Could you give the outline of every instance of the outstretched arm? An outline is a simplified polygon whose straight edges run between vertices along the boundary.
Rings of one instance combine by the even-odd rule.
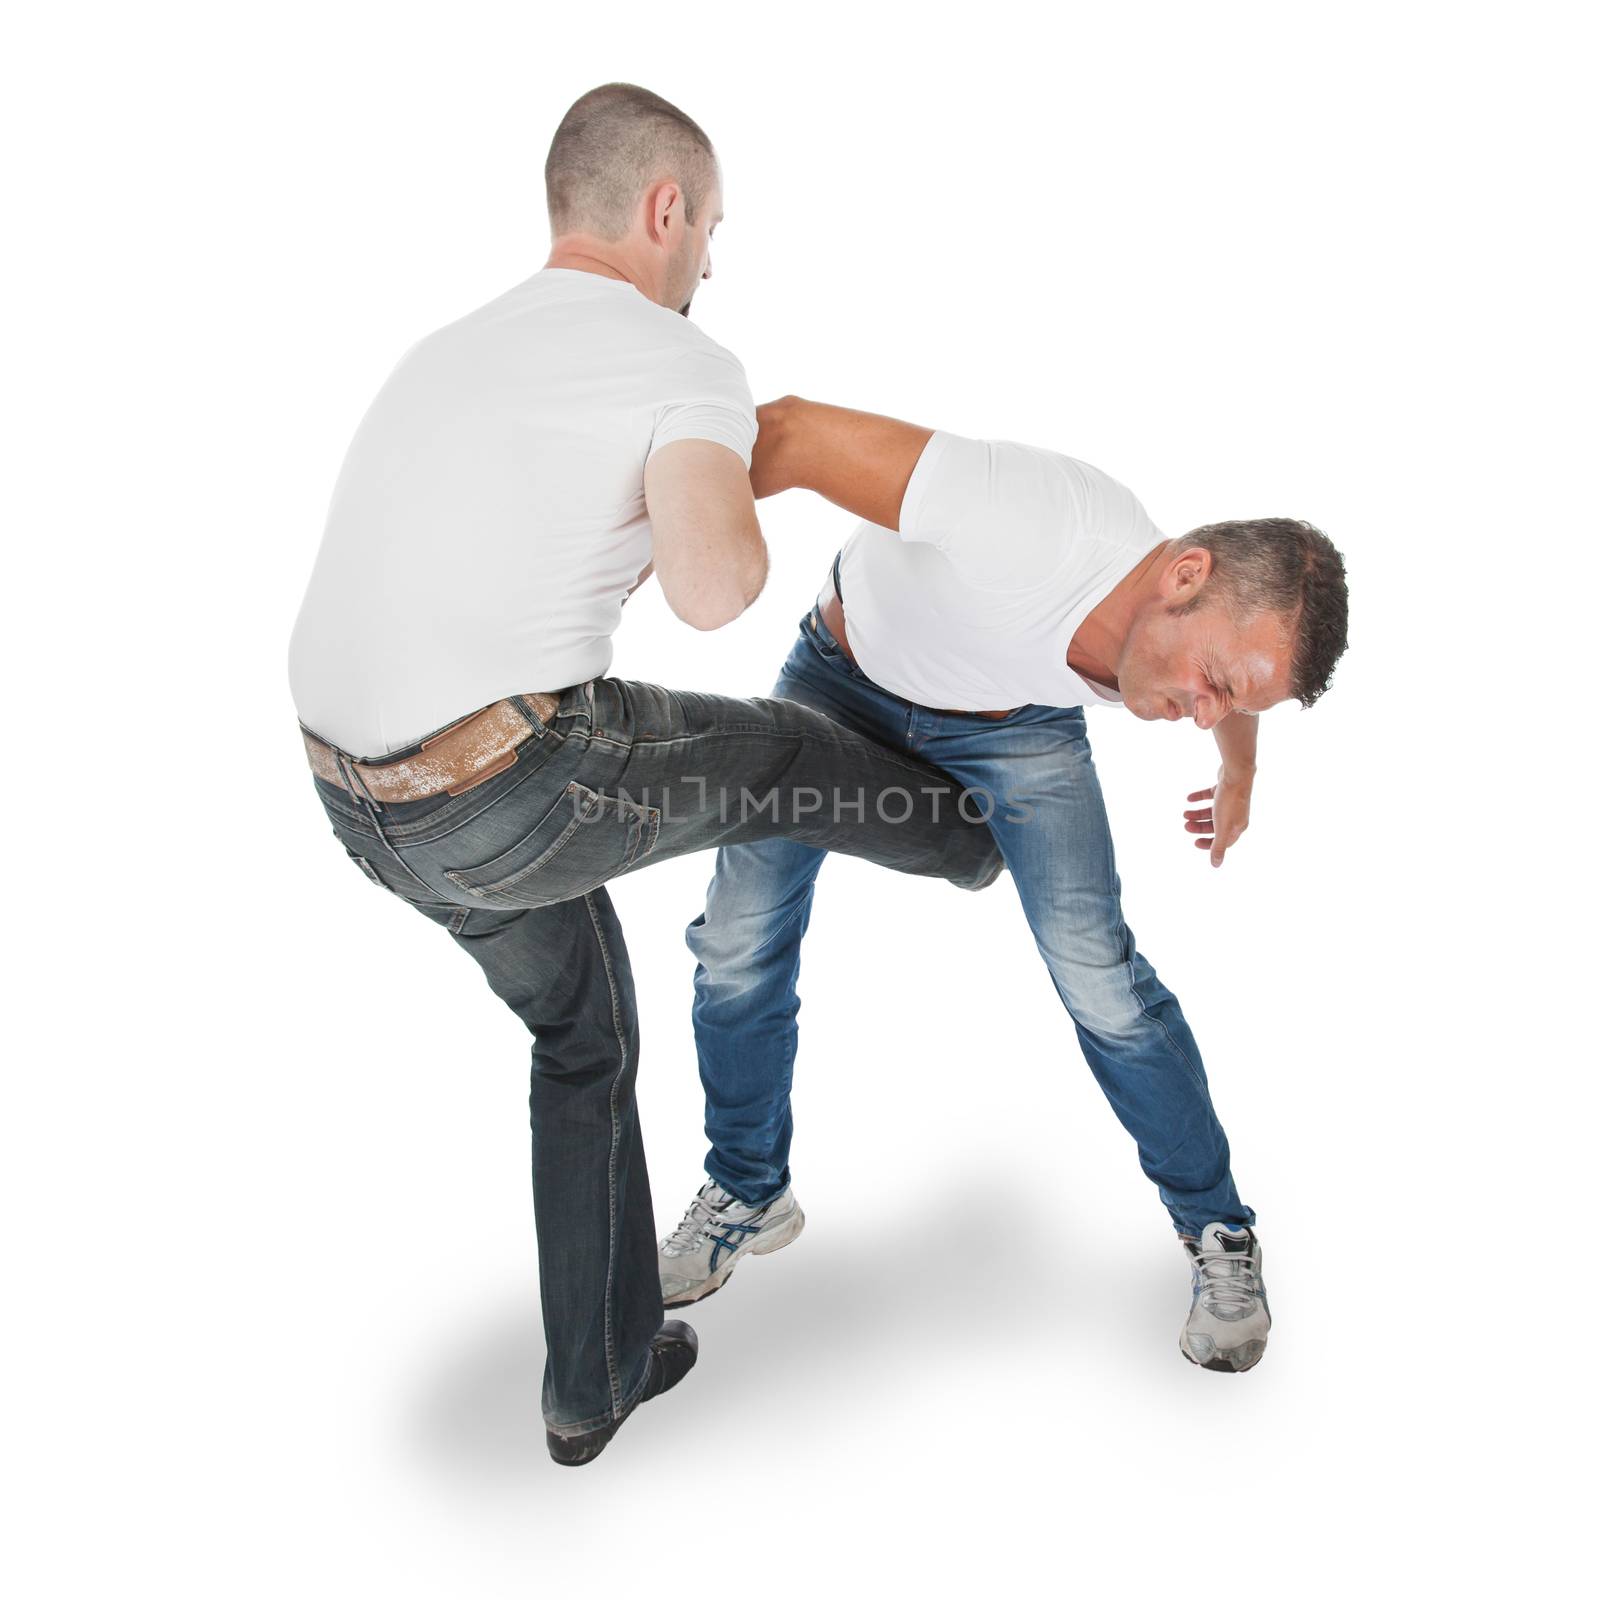
[[[900,509],[910,477],[933,430],[886,417],[809,401],[790,396],[758,407],[759,433],[749,474],[756,499],[796,487],[810,489],[856,516],[897,532]]]

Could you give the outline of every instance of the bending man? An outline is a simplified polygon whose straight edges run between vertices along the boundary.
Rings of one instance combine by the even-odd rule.
[[[1270,1324],[1252,1212],[1240,1199],[1196,1044],[1177,1001],[1138,949],[1122,915],[1109,826],[1087,739],[1084,706],[1123,706],[1144,720],[1190,719],[1214,733],[1222,764],[1215,786],[1191,795],[1185,826],[1217,866],[1247,825],[1260,714],[1291,697],[1308,706],[1322,694],[1346,641],[1347,594],[1342,560],[1323,533],[1285,518],[1216,524],[1167,540],[1128,490],[1092,466],[1041,449],[967,439],[884,418],[790,398],[764,407],[752,474],[757,496],[805,486],[864,519],[845,546],[780,675],[775,695],[821,710],[843,726],[931,764],[985,799],[986,813],[1047,966],[1094,1074],[1137,1149],[1190,1255],[1193,1295],[1180,1346],[1189,1360],[1216,1370],[1243,1371],[1261,1358]],[[683,1305],[717,1290],[743,1256],[780,1249],[804,1224],[788,1174],[799,955],[823,851],[778,840],[720,851],[704,914],[689,929],[698,964],[693,1017],[707,1109],[709,1179],[660,1251],[665,1303]]]

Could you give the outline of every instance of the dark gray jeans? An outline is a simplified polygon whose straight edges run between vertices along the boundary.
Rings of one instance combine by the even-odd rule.
[[[547,725],[519,700],[537,728],[512,767],[464,794],[384,806],[314,779],[337,836],[366,875],[440,925],[482,966],[490,986],[534,1034],[530,1099],[533,1187],[547,1351],[542,1405],[549,1427],[564,1434],[585,1431],[618,1416],[646,1379],[649,1342],[662,1323],[651,1196],[634,1096],[639,1032],[628,955],[605,883],[616,876],[686,853],[781,836],[975,889],[994,881],[1002,863],[979,803],[962,809],[960,788],[938,772],[788,700],[735,700],[608,678],[568,688]]]

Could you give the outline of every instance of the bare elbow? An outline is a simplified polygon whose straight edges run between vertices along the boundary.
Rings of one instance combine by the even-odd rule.
[[[745,608],[719,607],[702,605],[682,609],[674,608],[676,615],[684,622],[699,632],[714,632],[736,619]]]
[[[780,430],[792,422],[798,411],[805,403],[800,397],[790,394],[757,406],[758,429]]]
[[[678,618],[700,632],[714,631],[737,619],[756,600],[764,585],[767,568],[765,547],[759,549],[756,559],[743,563],[738,571],[728,568],[702,576],[701,581],[686,585],[664,583],[663,587],[670,607]]]

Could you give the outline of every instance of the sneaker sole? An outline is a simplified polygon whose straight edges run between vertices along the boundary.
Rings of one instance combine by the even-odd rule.
[[[792,1225],[788,1221],[773,1232],[775,1236],[769,1241],[762,1235],[747,1249],[736,1254],[727,1265],[711,1275],[693,1292],[662,1300],[664,1308],[669,1309],[695,1304],[714,1294],[727,1282],[739,1260],[746,1255],[764,1255],[776,1252],[794,1241],[803,1229],[805,1221],[804,1212],[796,1205]]]
[[[1206,1370],[1230,1373],[1236,1373],[1250,1370],[1262,1359],[1266,1346],[1266,1339],[1249,1341],[1233,1350],[1216,1356],[1204,1362],[1199,1361],[1190,1353],[1184,1340],[1180,1338],[1180,1350],[1187,1361]]]

